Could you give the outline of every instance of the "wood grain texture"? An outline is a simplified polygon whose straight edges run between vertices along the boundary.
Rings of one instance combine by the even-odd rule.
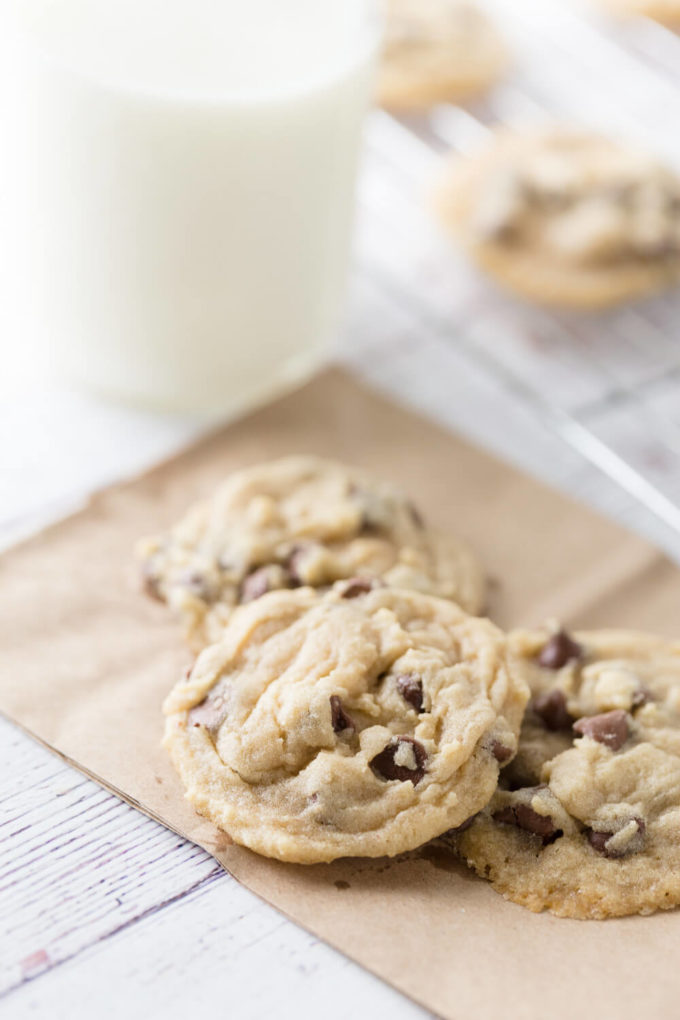
[[[0,953],[0,1002],[3,1016],[43,1016],[59,1020],[88,1015],[111,1016],[185,1015],[188,1007],[209,1009],[227,998],[231,1014],[246,1018],[273,1015],[281,1010],[282,997],[295,1002],[297,1017],[323,1015],[331,1020],[355,1017],[357,997],[374,1012],[386,1008],[406,1020],[428,1015],[313,936],[302,931],[232,879],[208,854],[142,815],[66,765],[4,721],[0,720],[1,758],[5,780],[0,801],[0,916],[3,920]]]

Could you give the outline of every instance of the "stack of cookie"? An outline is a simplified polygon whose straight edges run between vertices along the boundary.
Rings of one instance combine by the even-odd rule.
[[[543,633],[505,633],[477,614],[483,603],[483,574],[466,544],[428,528],[410,499],[392,487],[339,464],[311,457],[293,457],[236,473],[211,500],[194,507],[170,533],[140,543],[146,588],[179,612],[198,659],[166,699],[166,744],[193,805],[238,842],[264,855],[304,864],[346,856],[393,856],[438,837],[509,898],[530,907],[583,918],[647,911],[680,903],[680,647],[647,636],[615,632],[569,635],[555,627]]]

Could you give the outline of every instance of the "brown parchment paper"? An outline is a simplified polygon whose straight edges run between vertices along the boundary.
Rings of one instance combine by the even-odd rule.
[[[279,909],[431,1010],[453,1020],[500,1017],[561,1020],[580,1016],[676,1018],[680,1013],[676,956],[680,943],[680,911],[601,922],[580,922],[533,914],[505,901],[445,853],[428,850],[393,861],[348,860],[309,868],[268,861],[238,847],[193,813],[159,744],[162,728],[159,704],[189,658],[165,609],[140,595],[131,550],[137,537],[170,524],[194,498],[209,493],[228,471],[260,459],[301,451],[330,455],[365,466],[406,486],[432,522],[465,535],[479,549],[492,577],[489,613],[502,625],[538,623],[551,614],[583,626],[615,625],[647,628],[677,636],[680,625],[680,571],[646,543],[436,427],[391,404],[334,369],[303,388],[212,437],[141,478],[98,494],[88,508],[9,552],[0,560],[0,711],[135,806],[206,848],[236,877]]]

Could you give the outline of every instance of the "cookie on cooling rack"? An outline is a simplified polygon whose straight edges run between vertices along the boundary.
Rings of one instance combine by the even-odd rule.
[[[191,645],[198,650],[218,638],[235,605],[254,600],[270,590],[310,586],[323,590],[339,579],[380,577],[389,585],[416,589],[458,602],[466,611],[479,612],[484,598],[484,577],[477,559],[464,542],[429,528],[410,499],[395,487],[342,464],[313,456],[291,456],[235,472],[210,499],[193,506],[169,532],[143,540],[138,547],[148,593],[168,603],[183,619]]]
[[[322,862],[345,856],[391,856],[419,846],[481,809],[495,790],[500,764],[511,759],[529,691],[519,661],[510,653],[505,635],[487,620],[469,616],[453,603],[417,592],[383,586],[369,579],[361,586],[340,582],[324,596],[310,588],[272,592],[234,612],[220,642],[201,653],[190,676],[178,684],[166,700],[166,744],[193,806],[240,843],[263,855],[300,863]]]
[[[651,295],[680,281],[680,178],[649,155],[592,133],[553,127],[521,132],[504,130],[496,132],[485,150],[472,158],[455,160],[434,197],[443,225],[459,239],[475,262],[509,290],[536,303],[577,308],[599,308]]]
[[[378,98],[383,106],[398,113],[424,109],[441,102],[457,102],[484,90],[494,83],[507,66],[507,54],[505,46],[495,27],[477,6],[463,0],[387,0],[385,38],[379,75]]]
[[[525,663],[533,696],[523,724],[517,756],[501,776],[499,789],[486,808],[452,839],[459,853],[504,896],[537,912],[546,908],[561,917],[602,918],[666,909],[680,905],[680,645],[640,632],[607,630],[591,632],[515,632],[509,642]]]

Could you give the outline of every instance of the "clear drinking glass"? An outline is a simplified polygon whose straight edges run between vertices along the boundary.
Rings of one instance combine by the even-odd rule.
[[[149,405],[232,414],[307,375],[319,363],[338,317],[346,274],[361,123],[370,97],[377,28],[373,4],[365,0],[7,0],[0,15],[6,99],[2,122],[6,225],[3,244],[12,266],[13,332],[37,340],[50,367],[80,384]]]

